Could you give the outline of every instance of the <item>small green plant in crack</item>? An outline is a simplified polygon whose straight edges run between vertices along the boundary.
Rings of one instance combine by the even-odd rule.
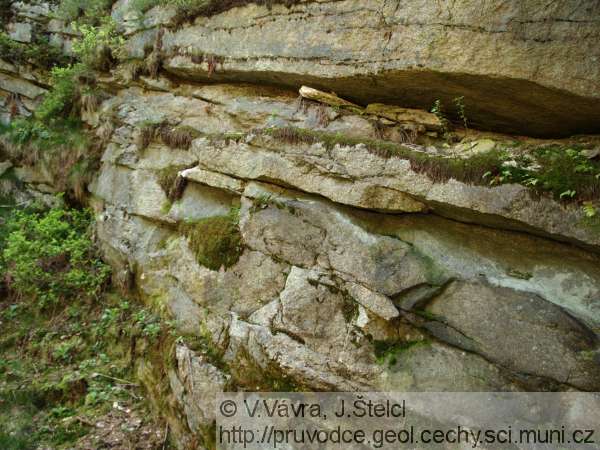
[[[466,114],[466,110],[464,100],[464,96],[460,96],[453,99],[453,102],[456,108],[456,110],[461,121],[466,131],[467,129],[468,131],[468,120]]]
[[[441,125],[442,133],[447,134],[449,130],[449,122],[447,118],[446,119],[446,114],[444,108],[440,99],[436,99],[430,111],[432,113],[437,117]]]
[[[213,270],[218,270],[223,267],[227,268],[235,264],[238,260],[242,251],[242,242],[238,224],[239,220],[239,208],[232,208],[227,215],[210,217],[191,222],[182,222],[179,226],[179,230],[188,240],[189,246],[194,253],[199,264]]]

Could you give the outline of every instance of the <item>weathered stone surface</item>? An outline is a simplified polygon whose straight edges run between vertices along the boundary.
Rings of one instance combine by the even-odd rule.
[[[266,327],[247,323],[234,318],[229,329],[229,346],[224,358],[231,366],[239,378],[248,382],[248,387],[260,388],[269,376],[283,378],[292,384],[315,390],[333,390],[348,391],[373,389],[369,381],[374,378],[381,369],[376,366],[357,364],[348,365],[334,361],[310,349],[283,333],[274,334]]]
[[[444,391],[458,392],[481,391],[506,391],[519,390],[516,386],[506,378],[498,368],[476,355],[469,353],[438,343],[415,344],[396,357],[397,361],[390,369],[382,374],[379,382],[381,390],[398,391],[429,391],[433,392]]]
[[[377,102],[429,109],[438,97],[451,110],[453,98],[464,96],[469,116],[476,125],[520,134],[551,135],[598,131],[600,70],[597,64],[600,10],[596,3],[571,1],[553,3],[512,1],[482,5],[478,1],[467,0],[447,6],[435,2],[413,1],[405,3],[345,0],[333,2],[303,2],[289,9],[276,4],[271,12],[255,5],[234,9],[165,34],[165,49],[173,55],[165,64],[168,71],[199,80],[208,80],[209,69],[207,63],[195,64],[187,54],[216,55],[224,60],[211,75],[212,80],[276,83],[296,87],[306,84],[325,91],[334,90],[339,96],[364,104]],[[131,42],[131,53],[140,53],[140,44]],[[175,48],[186,49],[185,56],[179,56]]]
[[[311,100],[317,101],[331,106],[344,107],[348,107],[352,108],[361,109],[359,106],[340,98],[334,93],[328,93],[306,86],[302,86],[299,90],[299,94],[304,98]]]
[[[31,24],[27,23],[12,23],[8,28],[9,33],[9,37],[14,40],[20,42],[27,43],[31,42],[32,36],[32,28]]]
[[[326,357],[330,360],[349,365],[373,362],[373,352],[367,340],[355,335],[351,321],[355,306],[352,299],[345,297],[344,293],[338,289],[332,281],[305,270],[293,266],[286,281],[285,289],[281,292],[275,315],[270,319],[270,328],[276,332],[282,332],[305,345],[310,349]]]
[[[168,209],[169,203],[165,194],[158,182],[156,174],[152,171],[140,170],[134,171],[124,167],[104,163],[104,168],[89,189],[92,194],[110,203],[124,208],[130,213],[149,218],[174,222],[166,217],[165,213]]]
[[[0,72],[0,89],[10,92],[25,96],[30,99],[35,99],[46,93],[46,89],[43,88],[24,79],[16,77]]]
[[[177,347],[175,364],[165,370],[149,358],[139,363],[138,372],[154,398],[164,396],[163,374],[182,413],[169,415],[169,426],[183,448],[193,447],[188,434],[207,436],[214,420],[214,393],[227,389],[494,391],[533,389],[599,389],[600,282],[600,235],[583,225],[580,205],[567,206],[517,185],[475,186],[452,180],[440,183],[412,170],[407,160],[379,157],[362,145],[307,145],[291,136],[270,137],[270,127],[294,127],[327,132],[330,138],[384,139],[430,155],[462,158],[497,150],[529,151],[529,145],[585,143],[587,158],[597,158],[597,136],[548,141],[459,129],[444,142],[436,131],[412,137],[399,122],[415,122],[419,131],[440,130],[439,118],[426,112],[438,97],[456,120],[455,97],[463,95],[469,125],[549,135],[599,129],[598,9],[593,5],[568,1],[539,8],[539,1],[483,4],[468,0],[441,7],[434,2],[391,2],[347,0],[302,2],[290,8],[276,4],[271,10],[252,4],[173,28],[174,9],[154,8],[143,17],[130,11],[130,0],[118,0],[112,9],[131,55],[141,62],[159,27],[164,27],[164,70],[157,78],[135,76],[125,64],[96,79],[109,98],[83,119],[105,146],[100,169],[89,189],[97,219],[95,235],[118,288],[132,291],[171,322],[190,347]],[[239,206],[242,248],[239,260],[228,269],[210,270],[201,264],[179,224],[222,215]],[[46,88],[47,79],[29,69],[0,60],[0,116],[8,121],[16,100],[19,115],[33,110]],[[50,40],[68,49],[73,34],[63,22],[50,18],[48,7],[20,4],[13,27],[25,41],[31,20],[48,28]],[[142,127],[162,123],[195,128],[198,135],[191,148],[169,148],[158,136],[142,146]],[[53,174],[16,167],[15,172],[25,186],[16,199],[50,198]],[[176,174],[187,182],[180,198],[169,202],[165,192]],[[302,93],[330,105],[297,100],[301,84],[321,89]]]
[[[348,283],[347,286],[348,291],[357,302],[378,316],[386,320],[391,320],[400,314],[390,299],[382,295],[372,291],[356,283]]]
[[[577,248],[526,234],[464,224],[432,216],[397,216],[364,214],[363,226],[380,234],[396,236],[415,247],[420,253],[441,264],[450,276],[459,279],[486,280],[495,285],[533,293],[563,308],[584,322],[600,334],[600,258]],[[426,303],[439,289],[435,286],[423,286],[407,293],[401,300],[408,300],[420,290],[420,296]]]
[[[437,131],[442,129],[442,124],[439,118],[432,113],[427,112],[423,110],[417,110],[381,104],[369,104],[365,110],[366,113],[385,118],[398,122],[406,122],[421,125],[426,129]]]
[[[230,177],[214,172],[207,171],[197,167],[196,167],[181,171],[181,176],[191,181],[223,189],[231,192],[242,193],[244,189],[244,182],[238,179]]]
[[[229,377],[224,374],[200,355],[196,354],[184,345],[178,345],[176,349],[176,356],[177,366],[176,373],[172,373],[170,377],[170,384],[179,401],[183,406],[189,428],[194,434],[206,433],[215,421],[216,401],[217,393],[224,391],[227,385]]]
[[[214,216],[227,215],[232,207],[236,205],[237,197],[225,191],[206,186],[195,184],[187,186],[181,199],[173,203],[169,210],[167,217],[172,220],[178,222],[193,222],[205,218]]]
[[[466,350],[482,354],[488,359],[519,373],[549,378],[584,390],[597,391],[600,386],[600,344],[597,336],[558,307],[536,296],[506,288],[493,287],[483,283],[456,282],[452,284],[428,306],[427,311],[439,318],[440,323],[433,322],[427,326],[433,334]]]
[[[339,203],[387,212],[416,212],[431,209],[435,212],[459,220],[503,228],[517,229],[595,246],[600,245],[600,235],[586,225],[583,210],[576,205],[565,205],[545,196],[539,198],[532,196],[529,189],[520,185],[503,185],[495,187],[475,186],[452,180],[436,184],[426,175],[413,172],[408,161],[399,159],[386,159],[372,154],[362,146],[348,147],[340,145],[329,151],[321,145],[294,145],[265,138],[240,139],[241,134],[233,135],[233,139],[197,139],[190,151],[173,150],[155,142],[143,152],[137,152],[135,143],[140,123],[150,120],[156,122],[167,120],[193,127],[206,134],[245,132],[257,127],[296,125],[310,128],[315,126],[312,108],[305,112],[299,110],[290,96],[276,89],[241,86],[214,85],[198,87],[183,85],[177,89],[178,96],[171,93],[145,93],[137,88],[126,89],[116,98],[104,104],[103,115],[113,106],[126,125],[116,129],[112,140],[119,146],[110,146],[105,158],[128,167],[160,169],[173,165],[189,167],[199,162],[198,171],[203,171],[204,183],[220,188],[227,182],[231,189],[238,190],[246,180],[264,180],[322,195]],[[323,128],[329,131],[355,137],[372,138],[377,136],[373,126],[363,117],[348,115],[337,117]],[[484,151],[509,142],[497,137],[487,137],[482,139],[470,138],[449,148],[441,147],[435,150],[452,155]],[[208,177],[208,171],[218,174]]]
[[[418,284],[427,282],[437,276],[428,261],[422,258],[402,241],[385,236],[371,234],[352,222],[352,218],[344,214],[342,210],[315,199],[303,201],[277,196],[267,207],[253,211],[252,205],[246,205],[250,212],[242,224],[241,229],[244,240],[249,247],[271,255],[276,255],[292,264],[307,268],[317,266],[327,270],[331,270],[343,279],[360,283],[372,290],[385,295],[393,295]],[[249,185],[245,194],[256,198],[269,193],[252,192],[257,186]]]

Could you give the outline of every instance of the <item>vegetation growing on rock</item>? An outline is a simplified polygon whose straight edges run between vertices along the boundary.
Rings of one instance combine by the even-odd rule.
[[[144,122],[138,125],[140,129],[138,144],[140,150],[146,149],[154,139],[159,139],[170,148],[188,150],[192,143],[192,141],[200,135],[198,131],[191,127],[185,126],[172,126],[165,122],[155,123],[157,122]]]
[[[597,200],[600,195],[600,163],[586,157],[581,147],[566,148],[558,145],[543,146],[530,149],[496,149],[463,157],[457,157],[429,154],[404,145],[386,141],[349,137],[333,133],[290,127],[276,127],[257,131],[258,136],[265,135],[292,144],[313,144],[320,143],[328,149],[333,149],[336,145],[352,147],[362,145],[371,153],[387,158],[400,158],[409,160],[414,171],[426,174],[434,181],[441,182],[453,179],[470,184],[483,185],[495,185],[505,183],[519,183],[529,187],[535,191],[552,193],[556,199],[567,200],[574,199],[582,201]]]
[[[36,36],[34,42],[26,44],[12,40],[6,33],[0,31],[0,54],[2,58],[17,64],[24,64],[45,70],[48,70],[56,66],[64,66],[71,62],[71,58],[64,54],[60,48],[49,43],[48,39],[42,36]]]
[[[1,261],[7,289],[19,297],[32,299],[42,306],[51,306],[60,302],[67,302],[76,298],[80,300],[97,298],[107,281],[110,269],[96,256],[91,239],[91,213],[87,211],[70,210],[62,207],[56,207],[47,212],[15,211],[4,226],[7,234],[3,247]]]
[[[133,369],[137,348],[159,345],[163,335],[169,332],[168,327],[149,311],[142,308],[136,301],[128,300],[107,290],[107,281],[110,270],[98,257],[91,239],[91,213],[57,206],[49,210],[34,209],[14,210],[3,218],[6,222],[0,229],[0,269],[4,295],[0,301],[0,322],[2,326],[0,365],[0,447],[9,450],[36,448],[43,444],[56,448],[71,447],[80,439],[89,440],[88,446],[100,446],[111,436],[86,437],[99,419],[115,429],[110,433],[122,433],[120,439],[155,441],[156,445],[165,441],[162,432],[140,437],[143,430],[153,430],[154,424],[148,413],[148,404],[142,399],[139,385],[134,380]],[[116,403],[120,408],[134,410],[134,415],[122,414],[113,408]],[[123,433],[122,425],[130,426],[132,431]]]
[[[210,217],[193,222],[182,222],[179,226],[180,232],[187,237],[190,247],[195,254],[199,264],[204,266],[213,270],[218,270],[222,267],[229,267],[236,263],[242,251],[242,246],[238,223],[239,209],[233,208],[228,215]]]
[[[179,175],[179,172],[187,168],[187,166],[175,166],[173,167],[168,167],[163,169],[159,172],[158,181],[159,184],[167,196],[169,202],[174,202],[180,199],[183,193],[187,183],[187,180]]]

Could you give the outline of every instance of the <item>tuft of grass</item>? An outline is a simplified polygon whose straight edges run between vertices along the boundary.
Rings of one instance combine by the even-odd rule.
[[[228,215],[211,217],[192,222],[182,222],[179,226],[179,230],[183,235],[187,237],[190,247],[196,256],[198,263],[212,270],[218,270],[222,267],[228,268],[235,264],[239,259],[242,249],[241,237],[238,224],[239,220],[239,210],[233,207]]]
[[[188,150],[191,146],[193,140],[200,136],[200,132],[193,128],[188,126],[171,127],[167,125],[162,125],[158,130],[159,135],[163,143],[171,148]]]
[[[160,123],[146,121],[138,124],[139,129],[139,133],[137,143],[139,149],[143,151],[148,148],[148,147],[157,136],[157,131]]]
[[[165,193],[170,203],[180,200],[187,184],[186,179],[178,175],[180,171],[181,171],[189,167],[187,166],[171,166],[160,170],[158,176],[158,182]]]
[[[200,136],[200,132],[193,128],[188,126],[180,126],[174,127],[165,122],[158,123],[152,122],[144,122],[140,124],[140,133],[138,139],[138,145],[141,151],[146,149],[152,141],[158,138],[166,145],[171,148],[188,150],[191,146],[193,140]]]

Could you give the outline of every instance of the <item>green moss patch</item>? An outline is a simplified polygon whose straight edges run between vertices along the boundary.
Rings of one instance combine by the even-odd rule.
[[[190,247],[196,256],[198,263],[213,270],[218,270],[222,267],[228,268],[237,262],[241,253],[242,249],[241,237],[238,224],[239,217],[239,211],[233,208],[228,215],[211,217],[192,222],[182,222],[179,226],[180,232],[187,237]]]
[[[425,340],[419,340],[417,341],[405,341],[399,342],[377,341],[373,342],[375,352],[375,356],[378,364],[392,366],[396,365],[401,354],[418,345],[429,345],[429,342]]]

